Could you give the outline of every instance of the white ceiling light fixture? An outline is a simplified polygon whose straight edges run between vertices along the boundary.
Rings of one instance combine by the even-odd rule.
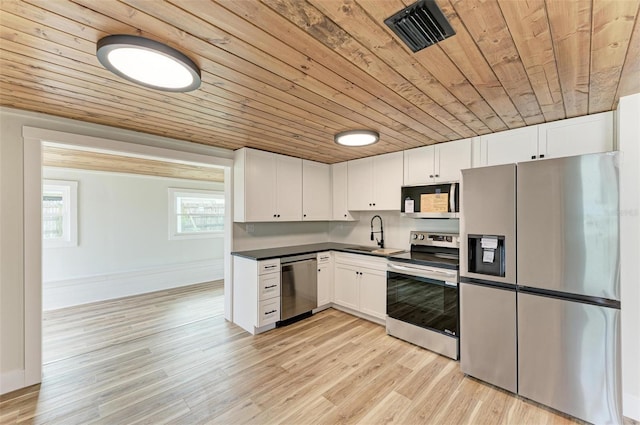
[[[379,135],[376,131],[370,130],[349,130],[335,134],[334,139],[335,143],[345,146],[353,147],[364,146],[370,145],[376,143],[379,139]]]
[[[97,44],[97,57],[101,64],[116,75],[145,87],[164,91],[179,92],[185,92],[197,89],[201,83],[201,75],[200,70],[194,62],[185,55],[177,50],[159,42],[142,37],[130,35],[110,35],[99,40]]]

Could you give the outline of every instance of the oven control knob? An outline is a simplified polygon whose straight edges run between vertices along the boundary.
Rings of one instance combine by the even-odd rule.
[[[425,237],[424,234],[419,234],[418,239],[420,240],[424,240]]]
[[[451,236],[447,236],[446,239],[447,242],[452,242],[452,238]]]
[[[418,237],[418,235],[417,234],[413,234],[412,237],[412,239],[416,240]]]

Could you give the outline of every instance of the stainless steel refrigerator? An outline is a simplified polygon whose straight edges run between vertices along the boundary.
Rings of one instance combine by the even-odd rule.
[[[509,257],[516,255],[516,287],[514,307],[517,317],[517,391],[520,395],[592,423],[621,423],[619,238],[618,175],[618,158],[615,152],[519,163],[514,172],[515,196],[516,241],[504,230],[488,225],[485,231],[480,228],[463,229],[467,254],[467,264],[462,264],[461,276],[482,281],[474,271],[503,272],[494,262],[503,261],[506,270],[510,264]],[[491,168],[463,171],[462,223],[470,219],[472,224],[478,208],[492,208],[485,203],[478,203],[484,175],[492,175]],[[481,320],[482,314],[468,315],[464,309],[482,309],[477,299],[465,299],[461,293],[461,347],[465,345],[465,317]],[[482,338],[470,336],[467,352],[471,365],[462,371],[476,377],[474,355],[476,350],[485,356]],[[500,214],[488,214],[482,214],[490,221],[500,220]],[[477,330],[482,324],[474,323],[466,327]],[[485,312],[488,316],[495,315],[495,307]],[[474,242],[473,235],[480,235],[480,242]],[[513,364],[504,365],[512,374]],[[511,349],[514,341],[502,344]],[[502,350],[493,343],[492,351]],[[502,364],[494,363],[494,367],[501,368]],[[515,252],[509,249],[515,243]]]

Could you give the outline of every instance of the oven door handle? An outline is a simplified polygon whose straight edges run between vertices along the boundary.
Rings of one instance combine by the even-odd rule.
[[[457,281],[457,272],[451,272],[429,268],[416,268],[408,266],[403,266],[393,263],[388,263],[389,270],[404,274],[419,277],[421,277],[448,282],[452,282],[451,286],[457,286],[457,283],[452,283]]]

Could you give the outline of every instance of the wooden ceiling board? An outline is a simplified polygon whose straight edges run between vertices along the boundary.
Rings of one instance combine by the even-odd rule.
[[[595,0],[593,4],[592,18],[591,65],[589,88],[589,113],[596,113],[611,110],[613,106],[617,85],[620,79],[620,75],[624,62],[638,11],[638,1]]]
[[[590,47],[591,15],[591,2],[581,1],[546,0],[547,14],[554,43],[554,49],[559,78],[562,89],[564,106],[567,117],[586,115],[588,111],[590,59],[591,55]]]
[[[315,61],[324,67],[339,72],[339,78],[348,81],[348,93],[353,92],[359,88],[364,92],[364,96],[372,98],[370,106],[385,109],[401,122],[414,130],[418,131],[437,142],[448,140],[445,134],[451,131],[419,108],[386,86],[381,86],[373,77],[356,67],[352,67],[350,61],[340,56],[336,56],[331,49],[309,35],[300,28],[286,25],[288,21],[264,5],[256,1],[221,1],[222,5],[237,14],[253,22],[267,33],[284,42],[305,56],[309,62]],[[313,69],[312,65],[305,64],[300,67]],[[438,133],[439,128],[445,135]]]
[[[467,105],[469,109],[482,123],[485,127],[475,129],[480,132],[495,132],[509,129],[495,112],[440,47],[436,45],[429,49],[424,49],[414,55],[407,46],[395,40],[394,44],[405,50],[401,57],[411,62],[413,58],[445,87],[449,87],[452,93],[463,105]],[[395,37],[390,28],[383,24],[385,19],[404,7],[403,3],[399,0],[357,0],[357,2],[366,13],[372,17],[372,25],[378,25],[393,38]],[[374,50],[384,49],[384,46],[376,46]]]
[[[340,131],[344,127],[351,128],[370,127],[376,129],[381,122],[387,125],[386,142],[393,146],[395,151],[416,145],[404,141],[411,136],[406,132],[396,131],[392,121],[383,115],[375,115],[370,109],[362,113],[348,108],[333,100],[316,95],[313,90],[319,91],[316,80],[308,79],[304,81],[312,86],[306,87],[291,83],[293,79],[300,77],[300,73],[288,64],[270,58],[264,69],[246,60],[240,59],[224,49],[226,43],[213,49],[204,45],[199,38],[183,33],[183,38],[181,47],[198,51],[202,58],[211,59],[211,62],[203,60],[201,65],[203,69],[217,74],[224,78],[233,73],[229,66],[235,61],[241,65],[242,71],[247,77],[242,74],[235,74],[233,79],[245,87],[250,87],[272,98],[266,101],[271,103],[278,102],[277,98],[279,94],[288,96],[281,108],[296,111],[312,111],[320,120],[323,116],[338,123],[334,132]],[[86,1],[85,6],[104,12],[108,9],[112,15],[124,19],[134,13],[132,8],[124,4],[115,12],[110,2],[100,2]],[[167,24],[147,14],[138,19],[154,30],[155,34],[175,31],[176,27]],[[243,46],[257,57],[258,52],[250,46]],[[217,32],[214,36],[217,41],[223,33]],[[327,144],[333,144],[332,138],[327,138]],[[183,16],[183,20],[191,19],[192,24],[195,17],[188,18]],[[225,88],[229,84],[225,82],[219,88]],[[203,21],[197,21],[197,26],[204,25]],[[331,96],[339,96],[340,92],[334,92]],[[155,3],[147,3],[153,6],[156,8]],[[207,66],[217,67],[212,69]],[[243,44],[239,42],[234,45]]]
[[[441,122],[450,122],[449,127],[464,137],[470,137],[476,134],[482,134],[490,132],[487,126],[483,123],[430,73],[425,67],[415,59],[415,55],[403,48],[397,38],[388,31],[379,26],[377,20],[372,20],[362,7],[350,0],[339,1],[309,0],[317,9],[347,32],[354,39],[369,52],[385,64],[398,72],[412,85],[422,92],[431,93],[430,98],[443,108],[448,114],[443,113]]]
[[[509,128],[517,128],[525,125],[524,121],[489,64],[456,13],[449,0],[441,0],[439,4],[443,12],[456,31],[456,36],[447,39],[437,45],[448,55],[469,81],[487,101]],[[409,0],[404,3],[410,4]]]
[[[505,1],[500,3],[501,11],[509,29],[515,45],[525,68],[540,107],[546,121],[554,121],[566,117],[562,101],[562,93],[556,65],[551,35],[546,13],[544,0],[529,0],[527,1]]]
[[[489,63],[503,86],[514,102],[527,126],[545,121],[521,60],[498,4],[496,0],[481,0],[475,1],[453,0],[452,4],[456,12]]]
[[[162,1],[130,0],[1,0],[0,5],[0,105],[44,113],[230,149],[246,146],[328,163],[337,162],[613,109],[621,96],[640,92],[640,37],[637,20],[640,0],[436,0],[457,34],[416,54],[410,51],[382,21],[413,0],[177,0]],[[165,43],[182,51],[201,67],[203,83],[199,89],[185,94],[149,90],[121,79],[102,67],[95,55],[97,41],[108,34],[136,34]],[[375,129],[382,136],[377,144],[362,148],[340,147],[332,142],[336,132],[357,128]]]
[[[429,97],[420,92],[397,72],[382,61],[376,59],[374,55],[328,18],[312,6],[295,0],[279,0],[275,1],[263,0],[264,3],[348,61],[370,75],[379,82],[384,80],[389,88],[430,115],[425,123],[449,140],[452,140],[463,137],[467,130],[457,126],[459,132],[454,129],[455,125],[448,122],[450,115],[444,108],[438,105]]]
[[[77,169],[142,175],[214,182],[224,182],[224,169],[215,167],[205,167],[179,163],[154,160],[118,155],[49,146],[42,146],[42,164],[49,167]]]
[[[638,18],[636,14],[636,19],[633,31],[627,52],[625,62],[622,71],[620,80],[615,97],[614,107],[616,107],[618,98],[640,92],[640,26]],[[638,13],[640,14],[640,8]]]

